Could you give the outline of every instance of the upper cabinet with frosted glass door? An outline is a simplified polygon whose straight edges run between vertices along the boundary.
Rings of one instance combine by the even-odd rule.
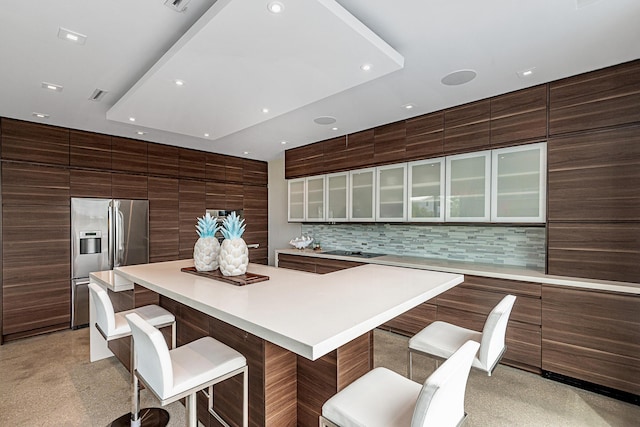
[[[377,171],[376,186],[377,190],[376,221],[406,221],[407,217],[406,192],[406,184],[407,180],[406,175],[406,163],[393,165],[376,167]]]
[[[491,183],[490,179],[491,169],[491,150],[483,151],[446,157],[446,199],[445,220],[452,222],[488,222],[490,218],[490,193]]]
[[[292,222],[303,221],[305,220],[305,178],[299,178],[297,179],[288,180],[288,221]]]
[[[438,158],[428,160],[418,161],[408,163],[408,220],[411,222],[444,222],[445,158]]]
[[[375,221],[375,190],[376,168],[363,169],[350,171],[349,180],[349,220],[355,222],[361,221],[366,222],[371,222]]]
[[[348,185],[349,181],[349,172],[342,172],[326,175],[326,220],[331,222],[346,221],[348,220],[348,215],[349,189]]]
[[[311,222],[316,221],[316,222],[325,220],[325,177],[323,174],[322,176],[308,177],[305,182],[306,204],[306,220]]]
[[[492,187],[491,218],[492,222],[545,222],[546,208],[546,143],[539,143],[501,149],[492,150]]]

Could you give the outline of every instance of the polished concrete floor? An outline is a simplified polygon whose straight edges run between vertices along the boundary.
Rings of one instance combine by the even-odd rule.
[[[75,331],[70,330],[8,343],[0,347],[0,426],[105,426],[113,419],[129,411],[130,401],[127,371],[113,358],[90,363],[88,348],[88,328]],[[465,408],[469,415],[465,427],[492,426],[640,426],[640,407],[544,379],[538,376],[500,365],[491,378],[473,371],[468,384]],[[406,371],[406,338],[382,331],[375,331],[375,365],[388,367],[402,373]],[[170,426],[184,426],[184,409],[179,402],[167,406],[171,416]],[[433,368],[432,362],[423,358],[416,361],[416,379],[422,381]],[[141,396],[143,406],[159,406],[156,400],[144,389]]]

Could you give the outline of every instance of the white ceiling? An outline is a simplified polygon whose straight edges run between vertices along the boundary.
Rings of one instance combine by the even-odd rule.
[[[266,11],[268,0],[190,0],[186,12],[178,13],[165,6],[163,0],[0,0],[0,116],[45,123],[262,160],[278,158],[287,149],[538,84],[640,58],[640,0],[402,0],[315,0],[278,0],[286,6],[282,14],[273,16]],[[445,86],[440,81],[446,74],[461,69],[474,69],[478,77],[462,86]],[[57,38],[59,26],[88,36],[85,45],[78,45]],[[379,54],[370,73],[353,68],[369,53]],[[335,116],[336,124],[319,126],[312,120],[320,116]],[[100,102],[87,100],[96,88],[109,91]],[[59,93],[41,88],[43,81],[64,87]],[[516,72],[535,67],[533,76],[521,79]],[[254,106],[269,107],[269,113],[256,112]],[[32,116],[33,112],[49,114],[45,120]],[[186,81],[182,88],[172,83],[175,78]],[[401,107],[410,103],[416,105],[411,111]]]

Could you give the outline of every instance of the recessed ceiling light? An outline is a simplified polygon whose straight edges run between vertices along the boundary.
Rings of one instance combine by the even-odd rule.
[[[136,134],[140,135],[144,135],[148,132],[140,131],[136,131]]]
[[[129,117],[129,121],[134,122],[136,121],[135,117]]]
[[[287,141],[284,141],[284,140],[280,142],[282,146],[283,145],[286,145],[287,143]]]
[[[175,85],[180,87],[183,86],[184,86],[185,82],[183,80],[177,79],[175,80],[174,81]]]
[[[60,27],[59,29],[57,37],[64,40],[72,42],[77,44],[84,45],[88,36]]]
[[[322,116],[318,117],[313,120],[316,124],[323,125],[327,125],[332,124],[336,122],[336,118],[331,116]]]
[[[333,127],[332,129],[333,131],[337,131],[338,129],[338,127]]]
[[[534,67],[520,71],[517,72],[518,76],[521,78],[526,78],[531,77],[534,73],[535,67]]]
[[[282,12],[284,10],[284,6],[281,2],[275,1],[268,3],[267,8],[270,12],[274,14],[278,14]]]
[[[406,104],[401,107],[407,110],[413,109],[415,106],[414,104],[411,103],[407,104]]]
[[[360,66],[361,70],[366,71],[370,71],[372,69],[372,65],[370,64],[364,64]]]
[[[45,82],[42,82],[41,87],[48,90],[56,92],[60,92],[63,90],[63,86]]]
[[[246,155],[250,154],[250,152],[248,151],[244,151],[243,154]]]
[[[41,113],[35,112],[34,113],[33,111],[32,116],[39,118],[48,118],[51,116],[48,114]]]
[[[450,73],[441,79],[441,82],[445,85],[451,86],[460,85],[467,83],[474,79],[477,75],[476,71],[468,69],[469,70],[458,70]]]
[[[269,109],[267,108],[262,108],[261,112],[262,110],[262,114],[263,113],[265,114],[269,112]]]

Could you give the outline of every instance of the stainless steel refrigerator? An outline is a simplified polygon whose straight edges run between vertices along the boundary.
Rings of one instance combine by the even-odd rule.
[[[103,199],[91,198],[71,198],[71,283],[72,302],[71,327],[75,329],[89,325],[89,300],[88,285],[90,272],[109,270],[119,266],[148,263],[149,257],[149,240],[148,236],[149,212],[148,200]]]

